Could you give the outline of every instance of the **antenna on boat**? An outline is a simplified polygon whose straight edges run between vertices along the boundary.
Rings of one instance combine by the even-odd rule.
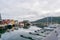
[[[47,18],[47,27],[48,25],[48,16]]]

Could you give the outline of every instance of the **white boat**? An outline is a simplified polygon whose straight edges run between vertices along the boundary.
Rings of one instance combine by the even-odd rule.
[[[46,35],[48,36],[42,40],[58,40],[58,36],[60,35],[60,30],[59,32],[60,28],[60,24],[52,24],[45,28],[46,29],[55,29],[48,34],[50,35]]]
[[[34,33],[32,31],[31,34],[33,33],[33,35],[37,33],[38,33],[40,37],[38,38],[42,37],[42,39],[40,40],[58,40],[58,36],[60,38],[58,35],[60,34],[60,25],[59,27],[60,24],[51,24],[53,25],[48,25],[50,26],[46,27],[43,29],[39,31]]]

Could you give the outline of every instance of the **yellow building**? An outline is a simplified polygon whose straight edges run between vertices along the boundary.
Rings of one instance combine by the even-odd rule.
[[[13,25],[15,24],[15,21],[13,20],[12,19],[10,23]]]

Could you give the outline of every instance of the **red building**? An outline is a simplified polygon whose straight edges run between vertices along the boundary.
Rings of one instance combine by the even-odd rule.
[[[9,24],[10,22],[10,20],[8,19],[4,19],[6,20],[2,20],[2,24]]]

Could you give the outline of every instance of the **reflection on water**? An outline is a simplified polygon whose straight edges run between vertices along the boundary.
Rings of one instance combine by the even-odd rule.
[[[34,40],[32,38],[37,39],[37,37],[39,38],[39,36],[36,35],[34,36],[34,35],[30,35],[29,32],[34,32],[35,30],[42,29],[35,26],[28,27],[27,29],[26,28],[25,29],[24,28],[18,28],[18,30],[10,31],[9,32],[6,32],[5,30],[2,30],[2,32],[0,32],[0,40]],[[23,38],[23,37],[21,37],[22,34],[23,36],[27,36]],[[29,36],[31,36],[29,37]],[[31,37],[33,37],[31,38]]]
[[[1,39],[1,35],[0,33],[0,37]]]

